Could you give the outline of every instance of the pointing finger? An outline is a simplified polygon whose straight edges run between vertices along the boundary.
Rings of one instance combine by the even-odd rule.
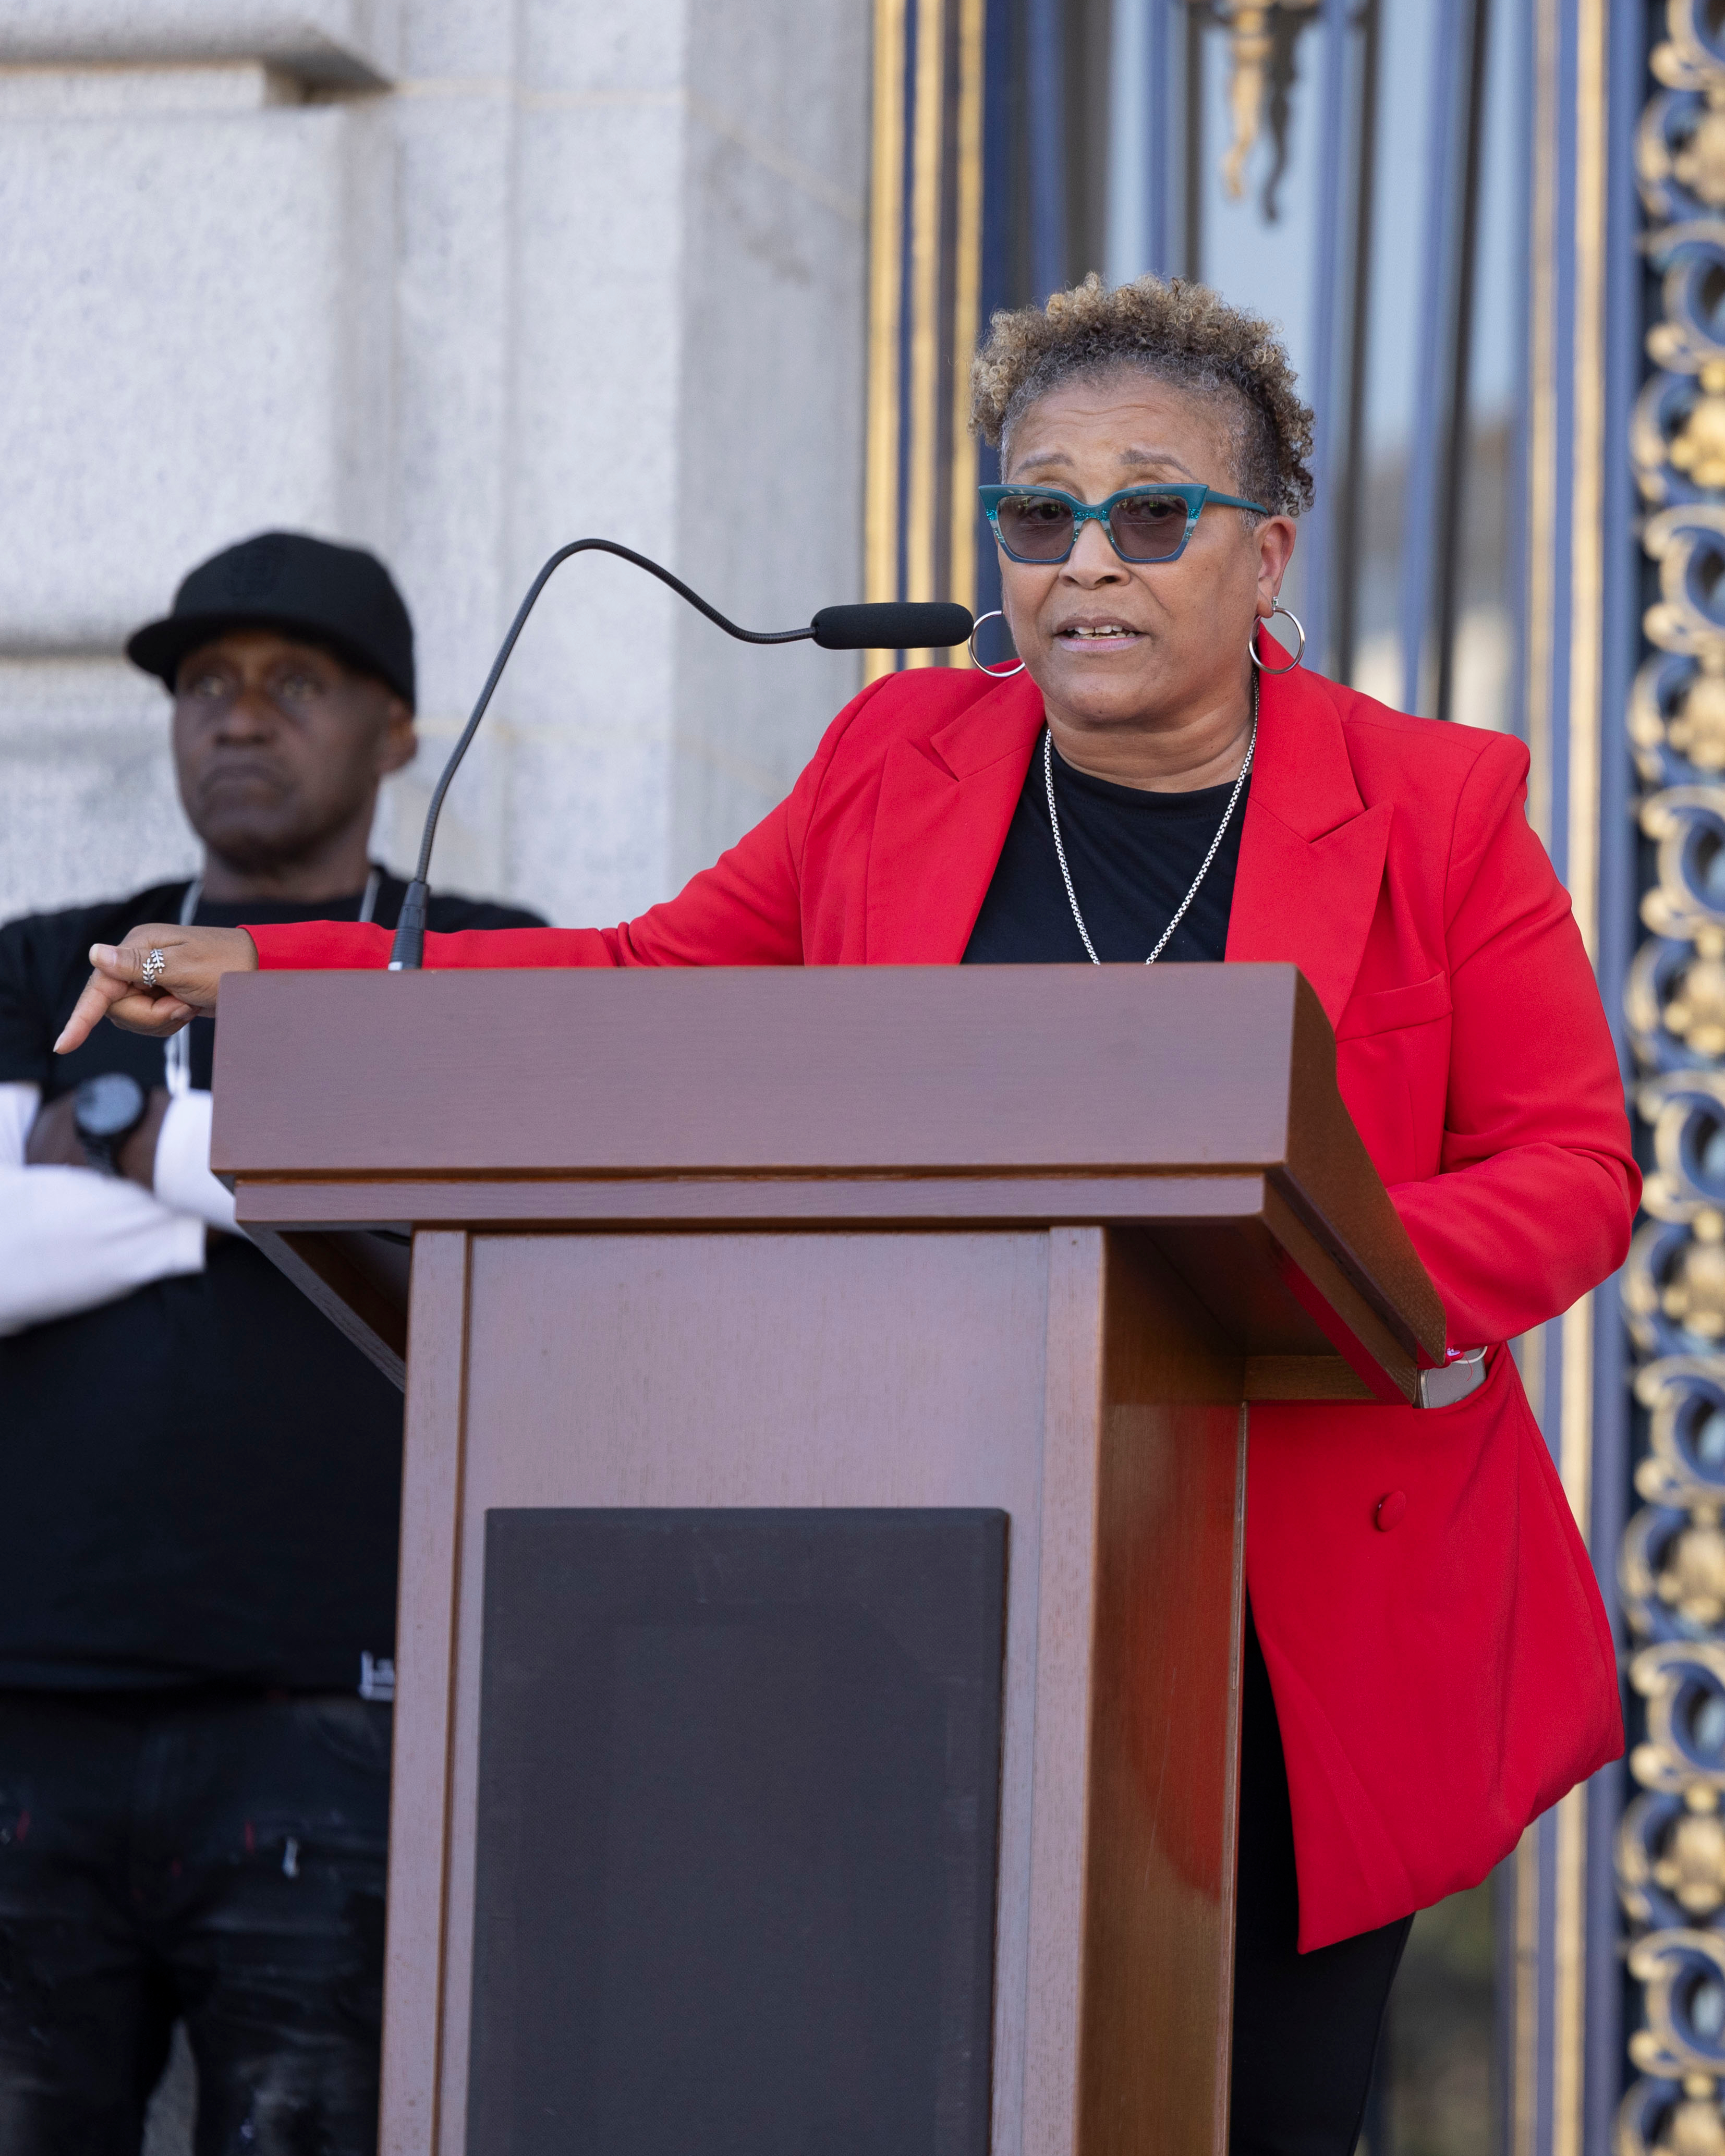
[[[121,945],[94,944],[89,953],[94,970],[55,1046],[62,1055],[79,1047],[104,1016],[124,1029],[162,1040],[178,1031],[198,1013],[214,1010],[222,977],[229,971],[256,969],[256,949],[244,929],[187,929],[177,925],[146,922],[132,925]]]
[[[54,1054],[66,1054],[80,1045],[116,1002],[131,992],[128,983],[99,971],[93,973],[54,1045]]]

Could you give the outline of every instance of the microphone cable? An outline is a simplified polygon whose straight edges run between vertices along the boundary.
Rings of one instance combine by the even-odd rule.
[[[440,811],[450,784],[471,743],[528,616],[552,574],[563,562],[583,552],[599,551],[619,557],[654,576],[734,639],[762,646],[808,640],[830,649],[948,648],[968,641],[974,626],[970,610],[955,603],[904,602],[833,606],[819,610],[807,627],[777,632],[752,631],[736,624],[665,567],[618,542],[587,537],[565,545],[550,556],[534,579],[496,655],[480,697],[434,789],[426,815],[415,871],[403,902],[388,969],[393,973],[422,969],[429,898],[429,870]]]

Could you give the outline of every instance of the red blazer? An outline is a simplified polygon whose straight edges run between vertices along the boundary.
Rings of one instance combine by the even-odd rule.
[[[1305,671],[1262,683],[1260,736],[1233,898],[1227,959],[1297,963],[1336,1026],[1340,1089],[1445,1306],[1451,1347],[1491,1344],[1486,1384],[1452,1408],[1263,1404],[1250,1410],[1247,1574],[1286,1753],[1298,1866],[1302,1950],[1382,1924],[1481,1880],[1537,1815],[1623,1748],[1614,1645],[1589,1561],[1504,1342],[1568,1307],[1623,1260],[1639,1193],[1615,1049],[1567,897],[1523,815],[1527,752],[1513,738],[1407,717]],[[1043,717],[1031,681],[937,668],[885,677],[837,718],[788,799],[675,899],[611,932],[510,930],[427,937],[430,965],[954,963],[961,958],[997,860]],[[252,930],[264,967],[382,965],[390,938],[377,927],[313,924]],[[1395,1490],[1408,1500],[1399,1526],[1378,1532],[1378,1500]]]

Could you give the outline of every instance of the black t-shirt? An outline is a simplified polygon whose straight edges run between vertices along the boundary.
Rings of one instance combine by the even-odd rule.
[[[1148,792],[1107,782],[1075,769],[1055,751],[1052,762],[1061,839],[1084,921],[1101,961],[1144,963],[1195,879],[1227,808],[1233,784],[1184,793]],[[1042,740],[1040,737],[1000,856],[963,957],[966,963],[1089,963],[1062,879],[1046,801]],[[1219,962],[1224,959],[1249,780],[1200,886],[1158,962]]]
[[[355,1689],[363,1653],[393,1654],[402,1396],[247,1240],[213,1236],[203,1274],[160,1280],[105,1305],[0,1339],[0,1686],[88,1690],[217,1682],[290,1689]],[[119,941],[134,923],[177,921],[187,886],[181,882],[108,903],[21,919],[0,928],[0,1081],[40,1085],[45,1103],[102,1071],[126,1071],[146,1088],[165,1082],[163,1046],[105,1024],[72,1055],[54,1058],[50,1045],[88,975],[88,946]],[[357,917],[357,896],[321,905],[203,904],[195,918],[207,927]],[[434,895],[429,925],[436,931],[542,925],[531,912]],[[191,1027],[191,1084],[210,1086],[214,1021],[199,1019]],[[393,928],[406,886],[385,877],[373,917]]]

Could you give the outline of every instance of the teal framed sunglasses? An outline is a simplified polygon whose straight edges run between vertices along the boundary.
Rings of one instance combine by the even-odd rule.
[[[1064,562],[1071,553],[1080,529],[1087,521],[1102,524],[1118,557],[1131,562],[1173,562],[1183,552],[1207,503],[1268,515],[1262,505],[1214,491],[1204,484],[1138,485],[1121,490],[1095,505],[1082,503],[1060,489],[987,485],[978,490],[996,540],[1008,557],[1020,562],[1049,565]]]

